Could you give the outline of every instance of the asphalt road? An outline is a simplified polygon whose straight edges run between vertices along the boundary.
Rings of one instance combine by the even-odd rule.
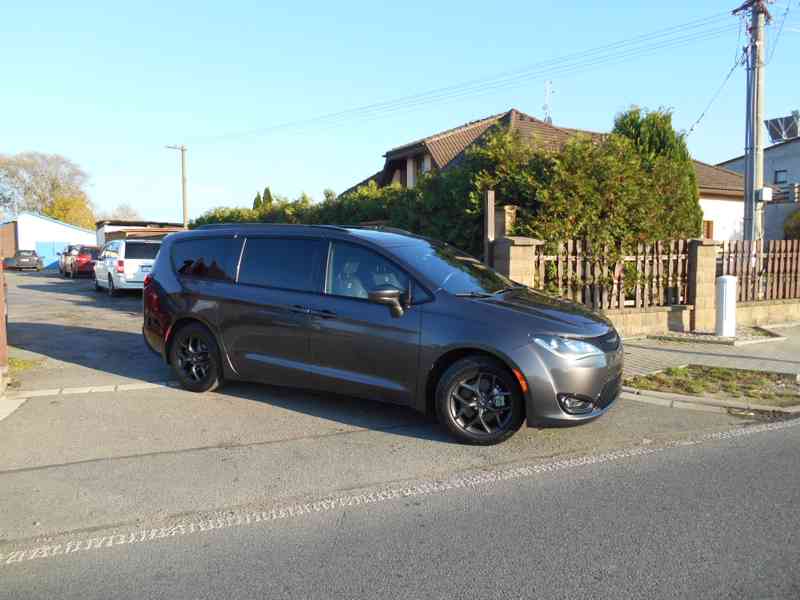
[[[792,423],[753,426],[686,445],[674,444],[637,452],[581,460],[545,462],[510,479],[486,476],[475,486],[414,487],[418,492],[387,499],[373,495],[374,502],[305,512],[265,522],[228,518],[227,525],[167,537],[140,536],[141,543],[107,546],[0,565],[0,597],[5,598],[304,598],[760,598],[800,598],[800,510],[800,425]]]

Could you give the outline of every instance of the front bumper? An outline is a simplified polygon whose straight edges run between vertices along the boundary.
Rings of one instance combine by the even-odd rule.
[[[527,345],[519,349],[512,358],[520,368],[528,384],[528,391],[525,397],[528,426],[577,424],[595,419],[607,412],[619,396],[622,387],[623,349],[621,341],[618,349],[601,355],[572,362],[568,362],[532,345]],[[591,403],[591,408],[581,414],[569,414],[558,400],[567,396],[577,397]]]

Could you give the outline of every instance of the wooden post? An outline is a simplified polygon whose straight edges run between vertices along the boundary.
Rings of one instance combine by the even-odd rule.
[[[495,239],[495,199],[494,190],[487,190],[484,194],[483,202],[484,226],[484,260],[485,264],[491,267],[493,264],[493,243]]]

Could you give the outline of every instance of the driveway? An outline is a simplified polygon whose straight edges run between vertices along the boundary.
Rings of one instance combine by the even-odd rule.
[[[139,329],[141,296],[134,294],[113,299],[94,291],[92,282],[63,280],[50,274],[8,274],[11,355],[43,358],[43,365],[20,376],[20,390],[31,397],[0,425],[0,552],[19,542],[101,527],[121,527],[154,522],[193,512],[214,513],[234,507],[262,506],[395,483],[444,478],[457,473],[545,460],[557,456],[578,456],[670,443],[746,426],[751,422],[728,415],[683,411],[620,400],[605,417],[585,426],[562,429],[524,429],[507,443],[487,449],[454,444],[432,420],[405,408],[323,394],[244,384],[229,385],[215,393],[196,395],[164,385],[171,373],[144,346]]]
[[[68,280],[49,272],[35,273],[11,273],[6,273],[9,309],[8,338],[12,357],[45,357],[44,369],[22,373],[19,378],[22,389],[37,389],[86,385],[123,384],[145,381],[163,381],[169,378],[169,371],[143,343],[141,332],[142,320],[141,294],[127,293],[113,299],[104,292],[96,292],[90,279]]]

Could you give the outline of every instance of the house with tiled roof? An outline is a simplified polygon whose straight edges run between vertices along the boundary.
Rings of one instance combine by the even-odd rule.
[[[493,127],[500,126],[519,132],[524,138],[533,140],[538,146],[547,149],[558,150],[570,139],[579,134],[602,140],[603,133],[560,127],[513,109],[505,112],[467,123],[391,149],[384,154],[384,165],[381,170],[346,190],[344,194],[372,181],[380,187],[396,184],[406,187],[414,187],[420,175],[434,169],[443,171],[459,163],[468,147],[481,141]],[[704,214],[704,233],[706,237],[720,240],[741,239],[744,210],[744,180],[742,174],[717,166],[694,160],[700,197],[700,204]]]

